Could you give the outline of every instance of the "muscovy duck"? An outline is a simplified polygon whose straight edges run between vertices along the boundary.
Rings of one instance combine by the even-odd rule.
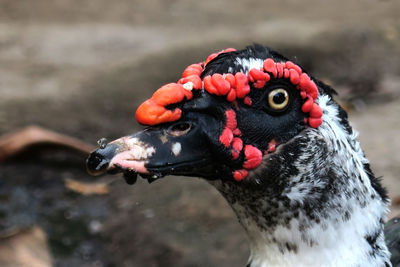
[[[142,131],[107,143],[102,140],[98,149],[92,152],[87,160],[88,172],[93,175],[122,172],[128,183],[135,183],[138,174],[150,182],[167,175],[179,175],[203,178],[218,189],[232,207],[249,238],[251,254],[247,266],[391,266],[390,253],[384,241],[384,225],[388,208],[388,195],[379,180],[374,175],[357,139],[357,134],[349,124],[346,113],[333,99],[334,90],[308,74],[304,69],[271,49],[260,45],[252,45],[242,50],[228,49],[211,55],[203,62],[188,66],[177,83],[170,83],[159,88],[152,97],[140,105],[136,112],[137,122],[149,126]]]

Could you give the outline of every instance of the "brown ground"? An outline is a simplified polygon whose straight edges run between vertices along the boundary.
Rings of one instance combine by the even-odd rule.
[[[298,61],[314,74],[333,85],[355,108],[350,115],[351,120],[359,131],[362,144],[376,174],[382,176],[392,198],[400,194],[400,97],[400,4],[397,0],[331,1],[294,0],[254,1],[123,0],[114,1],[98,0],[17,1],[0,0],[0,134],[31,124],[36,124],[94,143],[100,137],[114,138],[139,129],[133,118],[135,107],[163,83],[177,80],[186,65],[202,60],[211,52],[227,47],[241,47],[256,42],[271,46]],[[84,159],[70,152],[46,150],[28,154],[0,166],[0,229],[38,225],[47,232],[55,266],[244,266],[248,255],[248,249],[245,236],[229,207],[211,186],[197,179],[170,177],[149,186],[143,181],[132,187],[126,186],[122,180],[113,181],[109,195],[89,197],[69,192],[63,185],[63,180],[71,178],[89,181],[93,179],[84,172]]]

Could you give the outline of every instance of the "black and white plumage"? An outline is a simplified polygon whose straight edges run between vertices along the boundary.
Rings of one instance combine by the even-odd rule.
[[[301,108],[304,102],[295,87],[284,78],[272,78],[261,90],[255,89],[250,82],[251,91],[249,95],[251,105],[238,101],[230,102],[203,89],[193,92],[194,97],[167,107],[172,110],[178,107],[183,111],[179,120],[155,125],[143,131],[114,141],[93,152],[87,162],[89,171],[93,174],[122,171],[130,182],[136,181],[137,173],[151,181],[169,174],[202,177],[218,189],[232,207],[249,238],[251,252],[248,267],[281,266],[391,266],[389,252],[385,243],[383,230],[388,208],[388,198],[378,179],[373,174],[357,139],[357,134],[348,123],[347,114],[332,98],[333,90],[315,78],[310,78],[318,87],[319,94],[316,102],[322,110],[322,124],[317,128],[309,127],[305,122],[306,115]],[[262,68],[264,60],[268,58],[284,63],[287,59],[268,48],[256,45],[242,50],[221,54],[207,64],[200,77],[218,73],[223,74],[241,72],[247,74],[253,68]],[[272,140],[278,144],[275,151],[263,154],[260,166],[248,171],[248,176],[239,182],[233,179],[232,173],[246,163],[246,155],[242,150],[237,158],[232,159],[231,151],[220,142],[226,119],[225,112],[232,109],[236,112],[237,127],[241,132],[243,142],[264,152]],[[287,92],[289,100],[286,109],[273,110],[266,103],[271,92],[281,87]]]

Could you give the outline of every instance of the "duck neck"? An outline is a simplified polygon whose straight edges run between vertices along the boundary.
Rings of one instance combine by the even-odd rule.
[[[319,187],[298,186],[283,192],[280,196],[264,195],[253,189],[239,189],[236,185],[224,183],[217,186],[231,205],[248,236],[251,252],[248,266],[254,267],[269,266],[391,266],[389,259],[390,255],[385,244],[383,230],[386,213],[386,204],[375,191],[368,192],[365,188],[353,186],[341,192],[334,182],[341,179],[332,175],[332,173],[327,175],[332,183]],[[303,194],[308,190],[314,191],[315,197],[307,198]],[[297,180],[302,180],[300,176]]]
[[[232,206],[238,216],[240,222],[247,232],[251,252],[248,265],[252,267],[271,266],[390,266],[389,254],[384,241],[382,213],[378,212],[383,209],[381,201],[372,200],[367,203],[360,203],[356,196],[352,196],[346,199],[346,205],[340,206],[334,201],[325,203],[334,211],[322,211],[315,213],[311,210],[319,208],[308,204],[298,207],[289,203],[279,202],[277,208],[273,208],[249,212],[245,207],[237,203]],[[275,226],[268,226],[267,220],[273,223],[270,216],[281,212],[285,215],[275,217]],[[271,214],[257,218],[253,216],[256,212],[260,214]],[[260,205],[268,206],[267,201],[260,201]],[[271,209],[276,211],[271,213]]]
[[[383,227],[386,219],[388,199],[385,191],[372,173],[356,138],[346,119],[337,115],[338,107],[323,107],[329,112],[324,114],[324,123],[317,129],[307,129],[289,142],[279,146],[275,153],[265,156],[262,164],[245,179],[239,183],[231,181],[217,181],[213,183],[231,205],[249,238],[251,253],[248,266],[254,267],[269,266],[391,266],[390,255],[384,241]]]

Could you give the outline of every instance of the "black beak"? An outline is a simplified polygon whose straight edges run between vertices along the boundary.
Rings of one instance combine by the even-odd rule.
[[[97,149],[91,153],[86,161],[87,170],[89,174],[95,176],[100,175],[106,172],[112,159],[117,151],[118,147],[116,144],[109,144],[102,147],[98,149]]]
[[[196,127],[193,123],[189,125],[185,122],[158,128],[149,128],[129,136],[122,137],[107,144],[101,143],[99,148],[92,152],[86,161],[88,173],[92,175],[98,175],[106,173],[115,173],[122,172],[129,183],[135,182],[138,174],[150,182],[167,175],[177,175],[201,177],[208,178],[215,177],[215,168],[211,167],[214,164],[212,152],[207,149],[209,145],[207,140],[201,132],[202,127]]]

